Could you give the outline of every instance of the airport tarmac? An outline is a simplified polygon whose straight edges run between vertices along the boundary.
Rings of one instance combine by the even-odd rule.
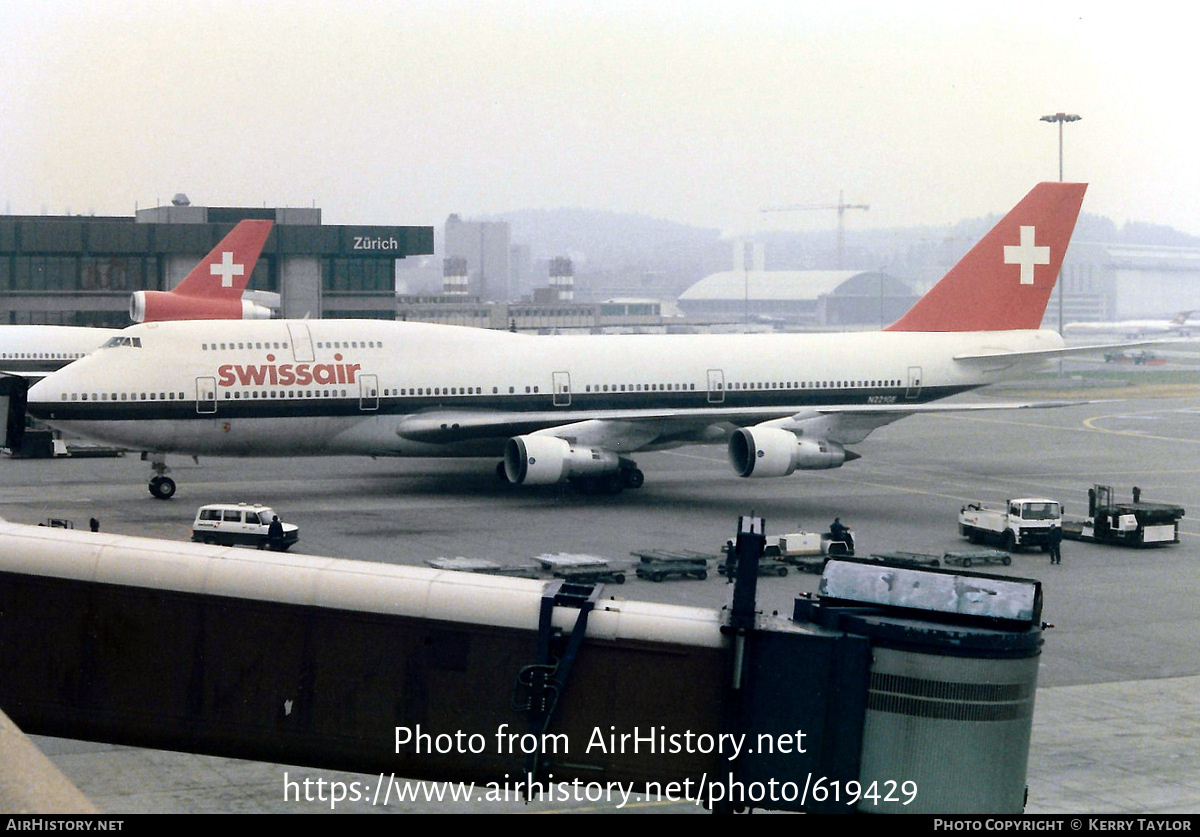
[[[246,460],[170,458],[179,490],[173,501],[156,501],[145,490],[150,467],[136,458],[0,462],[0,516],[30,524],[59,516],[84,527],[94,515],[105,531],[187,540],[196,507],[209,502],[264,502],[301,527],[298,552],[419,565],[432,558],[465,556],[521,565],[546,552],[590,553],[632,563],[631,550],[654,548],[716,552],[734,534],[739,514],[764,517],[768,534],[824,530],[835,515],[854,529],[860,553],[900,550],[937,553],[964,547],[955,519],[963,503],[1036,495],[1060,499],[1069,513],[1085,513],[1089,486],[1110,483],[1123,500],[1137,484],[1144,500],[1176,503],[1188,509],[1177,546],[1137,550],[1067,541],[1061,566],[1052,566],[1040,551],[1020,553],[1010,567],[988,566],[988,572],[1036,578],[1043,583],[1045,631],[1028,779],[1030,813],[1184,813],[1200,811],[1200,642],[1200,615],[1194,603],[1200,584],[1200,396],[1140,398],[1051,409],[914,417],[881,429],[855,448],[864,457],[840,469],[771,480],[743,480],[734,475],[720,446],[636,455],[646,486],[617,496],[582,496],[565,487],[513,488],[498,483],[492,461],[350,459]],[[284,802],[284,774],[328,778],[345,774],[37,737],[43,749],[101,809],[111,813],[220,811],[275,812],[329,811],[328,803]],[[605,589],[619,597],[719,608],[728,603],[732,587],[713,572],[707,581],[631,581]],[[818,576],[795,573],[759,581],[759,608],[787,614],[797,594],[816,591]],[[413,803],[385,810],[464,811],[449,802]],[[470,810],[539,810],[519,804]],[[636,810],[690,810],[682,803]],[[371,806],[345,804],[338,811],[363,811]],[[612,810],[584,804],[569,809]]]

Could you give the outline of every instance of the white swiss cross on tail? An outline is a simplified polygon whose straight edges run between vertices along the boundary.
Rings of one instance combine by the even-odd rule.
[[[1015,264],[1020,266],[1020,285],[1034,285],[1034,265],[1048,265],[1050,261],[1050,248],[1046,246],[1035,246],[1035,226],[1020,226],[1020,245],[1005,245],[1004,250],[1004,263],[1009,264]]]
[[[244,265],[233,263],[233,253],[225,250],[222,254],[222,259],[221,263],[213,263],[210,267],[210,271],[213,276],[221,276],[221,287],[232,287],[233,281],[233,277],[243,275],[245,271]]]

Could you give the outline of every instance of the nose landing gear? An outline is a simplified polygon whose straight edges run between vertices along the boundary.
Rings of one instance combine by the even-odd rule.
[[[155,498],[162,500],[170,499],[176,492],[176,482],[165,474],[170,470],[163,458],[154,458],[151,463],[152,470],[156,473],[149,481],[148,489]],[[144,453],[143,460],[148,458]]]

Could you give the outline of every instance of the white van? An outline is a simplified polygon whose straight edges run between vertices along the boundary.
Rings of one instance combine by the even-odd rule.
[[[193,523],[192,540],[196,542],[234,546],[253,546],[259,549],[270,548],[279,551],[286,550],[298,541],[298,526],[288,523],[282,523],[282,538],[278,544],[271,544],[269,536],[269,526],[276,513],[269,507],[253,504],[240,503],[236,504],[211,504],[200,507]]]

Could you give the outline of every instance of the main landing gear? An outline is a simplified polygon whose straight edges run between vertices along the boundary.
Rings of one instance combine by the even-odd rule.
[[[174,480],[166,475],[169,469],[163,457],[154,457],[151,461],[151,466],[155,474],[149,481],[148,488],[151,494],[156,498],[162,500],[170,499],[175,494],[177,486]],[[146,460],[151,458],[143,452],[142,459]]]
[[[631,461],[622,459],[619,470],[596,475],[573,477],[568,480],[574,489],[580,493],[589,495],[600,494],[616,495],[626,488],[635,489],[642,487],[645,481],[644,473]]]

